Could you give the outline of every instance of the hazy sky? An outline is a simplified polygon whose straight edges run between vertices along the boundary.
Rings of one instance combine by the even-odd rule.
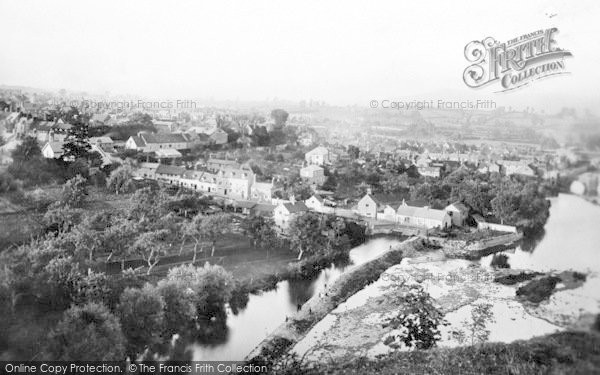
[[[0,83],[55,89],[62,88],[87,91],[107,91],[157,97],[259,100],[276,98],[296,100],[313,98],[335,104],[357,104],[366,106],[371,99],[421,99],[478,97],[510,103],[592,106],[600,105],[600,43],[600,1],[574,1],[266,1],[262,0],[222,1],[0,1],[2,47],[0,51]],[[461,76],[467,64],[462,51],[468,42],[490,36],[503,41],[552,25],[559,28],[558,46],[572,51],[574,57],[565,61],[571,75],[545,79],[517,92],[494,94],[499,85],[477,91],[466,87]]]

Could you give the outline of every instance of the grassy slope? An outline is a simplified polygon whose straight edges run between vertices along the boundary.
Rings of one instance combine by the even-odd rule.
[[[427,351],[422,351],[395,353],[377,360],[358,359],[348,363],[334,363],[316,368],[290,369],[290,374],[373,374],[515,374],[600,374],[600,334],[595,332],[576,332],[572,331],[553,334],[524,341],[518,341],[510,344],[490,343],[478,346],[449,349],[438,348]]]

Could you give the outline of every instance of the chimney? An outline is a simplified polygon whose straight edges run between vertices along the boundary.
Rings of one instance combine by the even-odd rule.
[[[292,204],[295,205],[296,203],[295,195],[293,194],[291,195],[290,195],[289,199]]]
[[[370,187],[368,188],[367,189],[367,195],[372,195],[372,191]]]

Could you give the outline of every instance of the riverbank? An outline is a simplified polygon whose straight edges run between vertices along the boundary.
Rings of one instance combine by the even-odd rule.
[[[275,361],[296,343],[302,339],[311,328],[338,306],[364,287],[378,279],[385,270],[401,262],[404,253],[411,253],[421,246],[419,238],[413,238],[403,242],[398,246],[391,248],[375,259],[353,268],[343,274],[324,292],[314,296],[293,315],[277,328],[253,350],[247,355],[246,359],[258,363]]]
[[[600,334],[593,332],[570,331],[552,334],[525,341],[520,341],[508,344],[500,343],[487,343],[482,345],[454,348],[436,348],[428,350],[419,350],[408,352],[397,352],[374,359],[370,359],[359,356],[348,361],[331,359],[321,364],[302,362],[293,362],[290,366],[276,370],[279,375],[295,374],[314,375],[325,373],[332,375],[346,375],[379,374],[383,375],[402,374],[511,374],[518,375],[541,374],[591,374],[600,372]]]
[[[519,289],[531,281],[526,280],[510,285],[505,285],[495,280],[509,272],[505,270],[485,269],[470,261],[455,259],[444,259],[443,252],[438,251],[414,258],[405,258],[401,263],[386,270],[376,282],[361,290],[336,308],[319,322],[295,344],[291,352],[308,361],[318,363],[330,361],[348,361],[360,356],[373,359],[380,355],[392,353],[397,350],[386,344],[386,338],[393,333],[393,329],[385,324],[388,318],[403,310],[403,297],[411,285],[419,285],[431,296],[442,313],[448,325],[441,327],[441,339],[437,345],[441,347],[455,347],[463,345],[455,336],[453,332],[468,330],[465,321],[469,319],[474,305],[487,304],[491,305],[492,319],[485,324],[490,333],[489,340],[507,343],[545,334],[582,327],[581,317],[591,318],[598,313],[597,302],[588,298],[573,298],[583,291],[582,280],[576,281],[572,273],[537,275],[538,278],[551,277],[563,277],[553,294],[541,303],[533,303],[516,295]],[[597,285],[592,278],[591,285]]]
[[[491,332],[487,340],[506,343],[567,330],[589,329],[600,310],[600,284],[597,242],[598,232],[596,226],[599,209],[574,196],[562,195],[554,199],[552,206],[553,211],[547,224],[548,233],[537,243],[535,251],[524,251],[520,246],[502,253],[511,269],[498,269],[491,266],[493,255],[476,260],[450,259],[442,244],[439,249],[411,258],[404,259],[401,264],[388,269],[379,279],[341,304],[311,329],[291,351],[299,357],[311,362],[350,361],[357,357],[375,358],[396,351],[385,344],[385,339],[392,332],[382,324],[393,314],[401,311],[402,306],[394,301],[401,300],[408,284],[419,284],[432,297],[443,313],[449,325],[442,328],[442,340],[437,344],[441,347],[456,347],[464,345],[453,337],[453,331],[466,329],[464,322],[470,319],[473,306],[490,303],[493,320],[486,323],[486,329]],[[499,282],[505,277],[522,273],[523,277],[511,276],[504,282]],[[570,233],[580,233],[575,239]],[[521,296],[516,295],[521,288]]]

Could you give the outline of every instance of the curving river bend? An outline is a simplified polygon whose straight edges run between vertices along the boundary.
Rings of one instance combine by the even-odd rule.
[[[554,311],[546,313],[560,314],[561,307],[567,314],[579,304],[588,304],[584,308],[588,311],[600,311],[600,211],[600,207],[577,196],[563,194],[551,199],[550,215],[543,237],[525,242],[511,251],[506,252],[511,268],[544,271],[574,270],[588,273],[588,279],[583,286],[574,291],[556,293],[552,302]],[[192,360],[240,360],[277,327],[296,311],[297,305],[305,302],[314,295],[321,292],[349,267],[363,263],[376,257],[401,241],[379,237],[353,249],[350,253],[351,265],[344,267],[331,267],[322,271],[316,279],[308,281],[281,281],[276,289],[256,295],[250,295],[247,307],[235,315],[229,311],[226,328],[215,339],[192,343],[185,349],[192,351]],[[495,320],[488,327],[491,331],[490,340],[509,342],[555,331],[562,327],[542,316],[544,312],[529,311],[525,313],[522,307],[509,299],[514,297],[514,290],[498,286],[502,291],[490,290],[490,295],[496,297],[504,293],[506,300],[502,303],[494,303]],[[490,267],[491,255],[476,262],[450,260],[419,265],[443,272],[475,265],[484,270]],[[375,283],[359,292],[336,310],[347,310],[358,306],[369,298],[377,295],[379,284]],[[466,305],[450,312],[446,317],[451,321],[458,322],[470,314],[470,307]],[[305,338],[311,344],[318,344],[318,330],[328,331],[317,325],[314,332]],[[448,294],[444,285],[432,285],[431,296]],[[405,261],[397,267],[402,272],[407,272],[412,266]],[[331,324],[331,319],[324,319],[324,325],[328,325],[330,329],[342,329]],[[446,346],[455,346],[450,340],[439,344]],[[461,289],[455,293],[464,293]],[[304,342],[305,347],[312,347]]]
[[[353,248],[350,252],[350,264],[343,267],[332,266],[323,270],[314,280],[284,281],[279,282],[274,290],[269,291],[256,295],[251,294],[247,306],[236,315],[228,311],[227,326],[223,335],[217,338],[212,342],[196,342],[188,348],[193,352],[192,359],[196,361],[217,360],[241,360],[273,330],[285,321],[286,317],[296,312],[298,304],[303,304],[315,294],[320,293],[350,267],[361,264],[373,259],[401,241],[393,239],[377,238],[368,241],[364,244]]]

